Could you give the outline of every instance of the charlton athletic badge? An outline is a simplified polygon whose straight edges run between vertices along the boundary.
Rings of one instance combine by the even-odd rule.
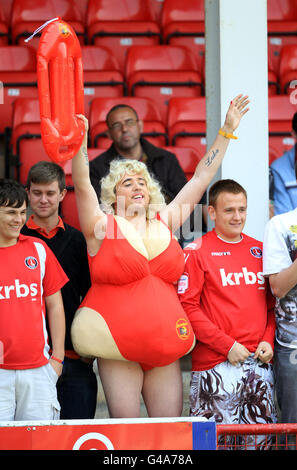
[[[38,262],[36,258],[32,256],[30,256],[26,258],[25,261],[26,266],[30,269],[36,269],[38,265]]]
[[[255,257],[257,258],[261,258],[262,256],[262,251],[260,247],[252,247],[250,250],[251,254]]]

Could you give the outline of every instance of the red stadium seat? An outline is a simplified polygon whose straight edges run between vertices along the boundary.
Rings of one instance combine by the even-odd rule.
[[[144,98],[130,97],[114,98],[108,97],[106,98],[96,98],[92,103],[90,113],[90,137],[91,145],[94,147],[106,148],[110,146],[112,142],[106,135],[106,125],[105,121],[107,113],[114,105],[125,103],[135,109],[139,117],[144,122],[144,127],[142,135],[155,145],[162,146],[167,144],[167,135],[166,126],[162,119],[158,108],[152,100]]]
[[[283,46],[281,52],[279,73],[280,77],[279,79],[280,81],[281,92],[286,94],[291,93],[292,89],[290,89],[290,83],[295,80],[295,89],[297,85],[297,44],[295,45],[289,45]]]
[[[11,30],[12,42],[15,44],[22,44],[25,38],[31,35],[36,29],[49,20],[59,16],[67,23],[72,26],[82,45],[85,41],[85,23],[80,9],[73,0],[39,0],[35,2],[31,0],[14,0],[12,7],[11,22]],[[30,46],[36,49],[38,46],[40,34],[39,32],[30,42]]]
[[[289,35],[291,34],[296,36],[297,28],[297,4],[295,0],[267,0],[267,21],[268,35]]]
[[[203,157],[206,151],[206,116],[205,97],[198,97],[196,98],[172,98],[169,103],[168,118],[168,132],[170,145],[178,147],[194,147],[201,157]]]
[[[159,25],[161,25],[161,21],[163,6],[163,0],[150,0],[150,3],[154,13],[155,17],[155,19]]]
[[[27,183],[26,182],[28,172],[31,166],[41,160],[50,160],[43,146],[41,138],[40,122],[39,99],[19,98],[14,101],[13,108],[12,128],[11,137],[11,152],[15,162],[15,178],[23,184]]]
[[[188,47],[195,55],[199,69],[204,76],[205,37],[204,39],[205,27],[204,0],[187,0],[186,2],[182,2],[179,0],[165,0],[163,5],[162,16],[162,32],[164,43],[172,45],[182,45]]]
[[[175,154],[186,176],[187,180],[188,180],[192,177],[197,165],[203,156],[200,155],[198,151],[193,148],[187,147],[180,147],[168,146],[163,148]]]
[[[199,72],[193,53],[185,47],[179,46],[159,45],[149,47],[131,46],[127,55],[126,68],[126,79],[128,87],[128,92],[130,96],[144,97],[153,99],[160,109],[162,120],[167,120],[168,102],[173,96],[196,97],[201,95],[203,91],[203,80]]]
[[[124,71],[125,60],[127,51],[131,45],[139,44],[144,45],[148,45],[159,44],[161,36],[160,27],[156,20],[154,10],[151,4],[150,0],[127,0],[123,1],[113,0],[89,0],[87,15],[87,31],[89,44],[104,45],[112,49],[113,53],[117,55],[118,61],[121,68]]]
[[[14,0],[0,0],[0,9],[2,12],[5,21],[9,26],[11,21],[11,17],[12,5]]]
[[[294,144],[291,133],[292,129],[292,119],[295,112],[297,112],[297,104],[291,103],[290,99],[288,95],[277,95],[269,97],[268,103],[269,107],[268,115],[269,123],[269,162],[272,163],[272,161],[280,156]]]
[[[276,159],[283,155],[283,153],[289,150],[293,147],[295,143],[295,139],[293,137],[287,136],[288,137],[280,136],[270,136],[269,139],[269,166]]]
[[[103,46],[82,46],[83,75],[84,79],[85,115],[89,118],[89,111],[92,100],[99,96],[102,97],[108,96],[113,97],[119,97],[125,95],[125,81],[116,58],[110,50]]]
[[[0,45],[7,45],[9,42],[9,20],[6,15],[6,12],[1,3],[0,4]]]
[[[270,69],[274,71],[278,76],[281,50],[284,45],[297,44],[297,4],[295,0],[267,0],[267,18],[268,40],[268,58],[270,65]]]
[[[29,46],[17,46],[9,45],[7,46],[0,46],[0,55],[1,59],[0,64],[0,80],[3,85],[3,102],[1,106],[0,125],[0,133],[3,133],[7,127],[11,127],[12,123],[12,105],[16,98],[23,97],[28,97],[33,98],[38,97],[36,65],[36,54]]]
[[[273,70],[269,69],[268,70],[268,92],[269,96],[275,95],[280,93],[280,87],[276,73]]]

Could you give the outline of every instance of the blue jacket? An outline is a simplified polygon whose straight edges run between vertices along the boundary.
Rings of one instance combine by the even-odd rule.
[[[297,207],[297,186],[295,170],[295,150],[296,146],[294,146],[271,164],[271,168],[274,180],[274,213],[275,215],[290,211]]]

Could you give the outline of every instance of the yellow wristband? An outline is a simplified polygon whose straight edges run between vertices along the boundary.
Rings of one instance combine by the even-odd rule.
[[[224,137],[230,139],[237,139],[239,138],[233,135],[234,134],[228,133],[226,132],[221,129],[219,129],[218,133]]]

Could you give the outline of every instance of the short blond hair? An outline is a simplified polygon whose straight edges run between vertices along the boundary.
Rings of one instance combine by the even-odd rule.
[[[124,175],[125,174],[133,175],[136,174],[140,174],[145,180],[149,193],[150,200],[149,201],[149,206],[147,210],[147,218],[153,218],[165,205],[165,199],[161,191],[161,187],[157,180],[150,174],[145,164],[139,161],[130,159],[116,159],[111,162],[110,166],[110,170],[106,177],[102,178],[101,183],[101,200],[102,210],[106,213],[115,213],[116,193],[116,187]]]

